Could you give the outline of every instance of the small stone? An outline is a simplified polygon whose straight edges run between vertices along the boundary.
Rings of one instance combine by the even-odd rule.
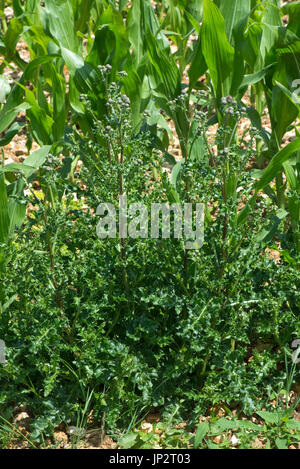
[[[252,444],[252,447],[255,448],[260,449],[264,448],[267,441],[267,439],[265,438],[261,439],[257,438],[256,439]]]
[[[54,437],[57,443],[59,442],[59,446],[58,447],[62,448],[66,445],[68,444],[68,437],[66,433],[62,431],[57,431],[55,432],[54,433]]]
[[[20,412],[15,418],[15,422],[19,422],[24,420],[30,418],[30,417],[27,412]]]
[[[152,424],[147,422],[143,422],[141,425],[141,430],[145,433],[149,433],[153,431],[153,426]]]

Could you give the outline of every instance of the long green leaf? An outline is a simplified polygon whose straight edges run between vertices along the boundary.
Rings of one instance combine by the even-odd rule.
[[[127,18],[127,29],[128,37],[130,42],[133,47],[133,55],[136,68],[140,63],[144,55],[143,35],[142,26],[142,17],[141,0],[133,0],[132,5],[129,11]]]
[[[38,169],[46,160],[51,148],[51,145],[46,145],[37,150],[36,150],[29,155],[26,159],[26,163],[36,169]]]
[[[256,189],[258,190],[262,189],[274,179],[278,173],[282,171],[282,166],[290,157],[294,153],[300,148],[300,137],[299,137],[287,145],[274,156],[271,160],[267,167],[263,172],[262,176],[256,184]]]
[[[275,64],[269,64],[269,65],[258,71],[252,74],[245,75],[240,86],[240,88],[242,88],[250,85],[255,84],[262,80],[266,74],[274,65]]]
[[[85,63],[82,57],[75,53],[70,50],[66,49],[62,47],[61,49],[62,55],[67,67],[71,77],[73,78],[77,88],[79,92],[87,93],[89,91],[94,92],[96,88],[99,84],[99,77],[93,66],[88,63]]]
[[[174,59],[167,51],[162,45],[162,43],[156,40],[150,29],[147,29],[146,34],[146,38],[147,50],[149,58],[157,73],[165,87],[165,91],[167,99],[171,99],[180,93],[181,89],[180,84],[181,80],[178,68]]]
[[[31,176],[46,160],[51,148],[51,145],[43,146],[43,147],[31,153],[26,159],[26,163],[13,163],[0,167],[0,173],[9,172],[23,171],[26,177],[27,178]]]
[[[281,90],[288,98],[298,109],[298,110],[300,114],[300,104],[298,96],[296,96],[282,84],[275,80],[276,85],[281,89]]]
[[[9,229],[10,225],[9,210],[7,194],[6,188],[4,180],[4,175],[0,173],[0,243],[6,243],[8,239]]]
[[[10,220],[9,233],[10,235],[14,232],[15,226],[21,226],[26,215],[26,204],[20,202],[14,199],[10,199],[9,202],[9,210]]]
[[[231,86],[234,58],[234,49],[229,43],[225,33],[225,24],[224,19],[216,5],[210,0],[203,0],[203,21],[201,37],[202,45],[202,50],[213,84],[216,97],[220,98],[229,94]]]
[[[52,128],[53,135],[54,141],[59,140],[64,134],[64,130],[66,122],[66,98],[65,100],[66,85],[65,78],[57,72],[57,68],[53,65],[51,68],[52,89],[53,101],[53,118],[54,122]]]
[[[203,439],[205,436],[209,431],[209,423],[207,422],[201,422],[197,427],[196,434],[194,440],[194,447],[197,448],[202,443]]]
[[[255,187],[255,193],[251,198],[248,203],[239,213],[237,217],[237,226],[242,225],[247,219],[250,214],[253,207],[255,203],[257,197],[258,191],[265,188],[276,176],[276,175],[282,171],[282,166],[300,147],[300,136],[295,140],[287,145],[274,156],[267,167],[262,173],[260,179],[256,182]]]
[[[207,65],[202,51],[201,36],[201,31],[199,31],[198,41],[197,42],[193,53],[190,67],[188,73],[189,74],[190,88],[192,89],[195,85],[199,77],[200,77],[205,73],[207,69]]]
[[[8,144],[13,138],[20,130],[24,125],[24,123],[16,122],[14,122],[3,137],[1,138],[0,139],[0,146],[4,146]]]
[[[241,43],[243,39],[243,32],[247,23],[251,10],[251,0],[222,0],[220,7],[220,11],[225,21],[225,30],[228,40],[232,45]]]
[[[70,0],[46,0],[45,5],[46,17],[48,22],[50,31],[52,35],[58,42],[60,46],[70,50],[74,52],[78,52],[78,42],[77,38],[75,34],[74,25],[74,17],[72,5]]]
[[[25,89],[24,84],[28,81],[32,80],[35,74],[37,68],[41,65],[46,64],[52,61],[58,55],[49,55],[47,56],[42,56],[35,59],[28,64],[25,69],[24,72],[19,81],[13,88],[7,98],[7,100],[3,108],[0,113],[0,133],[4,131],[14,120],[17,116],[19,112],[22,112],[31,108],[31,104],[29,102],[25,102],[23,97]],[[33,96],[34,103],[36,103],[35,97]]]

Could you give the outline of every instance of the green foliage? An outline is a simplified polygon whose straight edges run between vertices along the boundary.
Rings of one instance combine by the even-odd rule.
[[[227,449],[231,448],[244,449],[254,448],[255,446],[273,449],[286,449],[293,444],[297,445],[300,439],[300,429],[299,422],[291,418],[289,412],[276,412],[258,411],[257,414],[261,419],[259,424],[245,419],[233,417],[229,410],[229,416],[220,418],[217,417],[212,414],[203,422],[197,425],[194,432],[184,425],[183,429],[178,425],[177,427],[169,423],[161,422],[148,426],[146,431],[141,427],[129,432],[120,438],[118,442],[122,449],[134,448],[139,449],[159,448],[176,449],[183,448],[206,449]]]
[[[251,216],[236,230],[240,204],[251,197],[252,174],[244,170],[251,154],[255,131],[249,142],[232,143],[211,162],[204,152],[194,154],[190,146],[189,159],[174,167],[170,182],[162,167],[162,155],[153,148],[154,138],[145,121],[137,127],[132,122],[129,99],[120,93],[121,82],[109,84],[106,97],[106,122],[99,121],[93,112],[93,102],[85,98],[82,102],[89,112],[93,138],[85,138],[75,129],[67,135],[63,161],[50,155],[45,159],[48,147],[32,154],[24,168],[29,178],[34,166],[39,168],[35,174],[41,188],[41,195],[32,189],[24,197],[33,207],[26,223],[18,229],[14,244],[10,246],[9,266],[4,281],[6,299],[18,294],[17,299],[2,312],[0,334],[7,345],[7,365],[0,368],[2,387],[1,404],[21,401],[30,406],[36,417],[31,434],[32,441],[38,441],[62,420],[69,424],[74,422],[78,410],[89,395],[94,418],[100,422],[105,412],[107,427],[115,431],[154,407],[161,407],[166,418],[178,408],[178,418],[189,416],[192,421],[210,405],[223,401],[232,406],[240,406],[248,415],[268,404],[273,392],[283,388],[285,374],[281,368],[283,348],[300,332],[296,314],[299,309],[299,279],[294,266],[284,263],[276,265],[265,252],[265,239],[272,240],[281,223],[270,229],[269,221],[275,209],[262,198],[258,198]],[[205,203],[205,242],[200,250],[187,253],[183,241],[174,239],[98,239],[96,209],[101,200],[112,202],[118,211],[118,195],[127,193],[128,203],[143,202],[148,208],[152,202],[172,201],[174,194],[182,201]],[[192,135],[207,149],[206,132],[207,113],[203,110],[197,111]],[[218,131],[217,142],[230,141],[231,123]],[[259,353],[255,345],[260,340],[271,346]],[[18,164],[3,170],[13,172],[20,170]],[[236,109],[235,118],[239,120],[243,111]],[[84,162],[80,169],[75,169],[79,158]],[[249,352],[254,358],[248,362]]]
[[[293,339],[299,337],[299,261],[300,244],[299,159],[300,136],[295,123],[299,115],[299,103],[295,96],[295,79],[299,78],[299,1],[283,8],[290,15],[287,27],[283,26],[279,1],[159,1],[154,9],[151,1],[111,2],[47,0],[43,1],[12,2],[15,16],[7,24],[1,3],[0,14],[1,24],[0,51],[4,58],[0,71],[9,65],[21,73],[12,83],[0,75],[0,146],[7,145],[25,124],[29,152],[34,139],[41,148],[28,156],[25,162],[0,166],[0,336],[7,345],[7,363],[0,366],[0,410],[21,403],[28,405],[34,416],[30,438],[33,445],[41,443],[60,422],[85,426],[90,408],[97,423],[105,420],[106,428],[117,434],[121,446],[144,448],[161,443],[160,432],[166,436],[163,444],[178,448],[191,444],[197,447],[216,447],[209,437],[237,428],[242,447],[262,432],[240,420],[216,419],[198,425],[193,443],[189,433],[180,439],[171,422],[187,417],[193,426],[210,406],[222,402],[251,416],[256,411],[270,431],[268,446],[282,448],[291,444],[294,421],[289,413],[271,413],[271,400],[300,377],[296,367],[289,378],[285,355]],[[181,239],[126,238],[99,239],[97,235],[97,206],[103,201],[112,203],[119,215],[118,197],[126,193],[129,204],[142,202],[150,212],[152,203],[204,203],[205,240],[202,249],[189,251]],[[151,436],[137,430],[123,435],[123,428],[131,428],[153,407],[161,407],[162,421]],[[180,161],[169,152],[170,127],[176,129],[181,151]],[[26,64],[15,47],[21,37],[27,44],[31,58]],[[272,131],[267,131],[262,123],[263,110],[267,106]],[[286,131],[294,129],[295,140],[281,148]],[[249,119],[243,134],[237,132],[242,119]],[[207,136],[215,123],[218,127],[213,141]],[[276,264],[268,252],[278,252],[280,259]],[[21,124],[14,119],[22,112],[27,120]],[[243,100],[248,92],[251,103],[246,106]],[[231,446],[225,438],[222,447]]]

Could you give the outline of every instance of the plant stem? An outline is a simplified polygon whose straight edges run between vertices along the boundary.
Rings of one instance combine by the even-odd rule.
[[[124,160],[124,152],[122,140],[122,133],[121,124],[119,128],[120,148],[120,153],[118,162],[119,166],[119,195],[120,197],[124,195],[123,188],[124,184],[122,171],[122,167]],[[125,240],[122,236],[121,239],[121,258],[122,262],[123,280],[126,291],[128,291],[128,279],[127,272],[125,267],[126,255],[125,244]]]

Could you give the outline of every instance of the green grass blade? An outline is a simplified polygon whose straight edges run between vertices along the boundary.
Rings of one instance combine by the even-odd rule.
[[[7,193],[5,184],[4,179],[4,175],[0,173],[0,243],[6,243],[8,239],[9,230],[10,224],[9,209]]]

